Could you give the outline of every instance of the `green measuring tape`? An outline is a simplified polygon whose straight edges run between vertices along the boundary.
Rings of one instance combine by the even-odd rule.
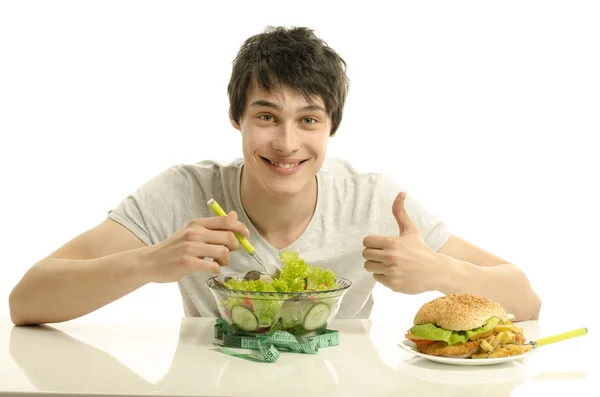
[[[339,344],[339,331],[325,329],[322,333],[311,337],[298,339],[290,333],[283,331],[276,331],[271,334],[264,334],[240,333],[222,318],[217,318],[214,328],[214,344],[218,346],[221,351],[231,356],[237,357],[259,362],[275,362],[280,356],[280,350],[285,350],[298,353],[312,354],[316,354],[319,348],[335,346]],[[259,354],[250,354],[240,353],[233,351],[227,348],[237,348],[257,350]]]

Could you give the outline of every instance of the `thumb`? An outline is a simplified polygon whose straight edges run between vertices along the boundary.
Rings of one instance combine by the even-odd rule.
[[[237,215],[236,211],[230,211],[228,215],[230,217],[231,217],[236,220],[238,219],[238,215]]]
[[[392,211],[395,218],[398,224],[400,231],[401,235],[418,232],[418,229],[416,225],[410,217],[405,207],[406,193],[401,191],[397,196],[392,206]]]

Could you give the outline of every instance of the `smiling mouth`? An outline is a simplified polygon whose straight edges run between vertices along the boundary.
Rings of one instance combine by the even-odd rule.
[[[283,163],[272,161],[271,160],[261,156],[261,158],[272,165],[273,165],[280,168],[288,169],[296,167],[308,160],[303,160],[293,163]]]

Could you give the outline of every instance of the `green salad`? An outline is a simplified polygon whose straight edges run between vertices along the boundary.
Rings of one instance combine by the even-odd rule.
[[[263,278],[257,280],[241,279],[243,280],[231,279],[223,284],[227,287],[234,290],[262,292],[295,292],[329,290],[335,288],[335,274],[330,270],[321,270],[320,268],[312,266],[299,257],[298,253],[290,251],[283,251],[280,256],[280,259],[283,264],[280,275],[276,279],[266,280]]]
[[[222,294],[220,305],[228,322],[247,332],[273,332],[279,330],[284,330],[297,335],[321,329],[326,326],[338,298],[332,294],[321,294],[319,299],[309,293],[332,290],[336,288],[336,277],[333,271],[312,266],[304,261],[297,252],[283,251],[279,257],[283,264],[280,275],[274,279],[256,271],[248,272],[244,279],[229,278],[223,284],[230,292]],[[253,294],[249,296],[243,292],[263,292],[266,294]],[[298,292],[296,296],[288,294]]]

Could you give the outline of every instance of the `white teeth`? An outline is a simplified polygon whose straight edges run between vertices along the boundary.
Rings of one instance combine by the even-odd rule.
[[[300,164],[298,163],[291,164],[287,163],[277,163],[269,160],[270,163],[278,167],[287,169],[298,166]]]

